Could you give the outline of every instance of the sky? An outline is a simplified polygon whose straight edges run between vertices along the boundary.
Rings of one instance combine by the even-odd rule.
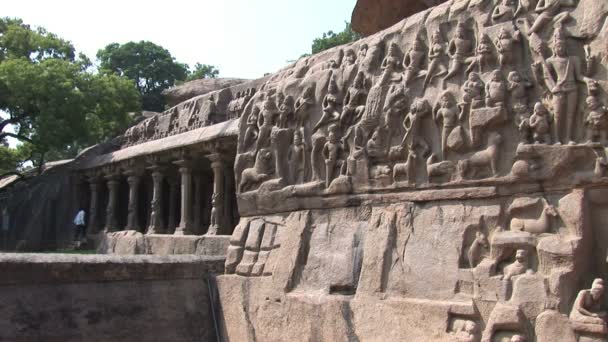
[[[341,31],[350,19],[356,0],[205,0],[191,1],[175,0],[171,1],[113,0],[98,1],[36,0],[3,0],[1,16],[16,17],[33,26],[41,26],[63,38],[72,42],[76,49],[93,59],[98,49],[105,47],[108,43],[148,40],[164,47],[180,62],[193,65],[197,62],[215,65],[220,71],[220,77],[259,78],[265,74],[276,71],[310,50],[312,40],[330,30]]]

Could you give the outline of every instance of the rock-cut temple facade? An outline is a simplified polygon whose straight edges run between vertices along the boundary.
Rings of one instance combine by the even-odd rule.
[[[71,198],[70,208],[10,206],[14,220],[52,217],[54,211],[84,206],[88,214],[88,234],[103,253],[178,254],[220,254],[226,257],[224,274],[217,277],[222,338],[232,341],[607,341],[608,332],[603,279],[607,279],[608,221],[608,2],[600,0],[451,0],[413,14],[390,27],[349,44],[305,57],[275,73],[254,81],[239,80],[180,102],[166,112],[148,116],[113,141],[90,148],[73,161],[47,170],[46,178],[68,184],[60,189],[30,183],[30,195],[42,196]],[[22,218],[29,209],[34,216]]]

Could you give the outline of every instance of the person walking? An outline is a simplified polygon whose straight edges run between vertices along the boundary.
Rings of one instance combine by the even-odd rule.
[[[86,235],[85,215],[85,211],[81,208],[76,215],[73,221],[73,222],[76,226],[75,238],[74,239],[77,243],[85,239]]]

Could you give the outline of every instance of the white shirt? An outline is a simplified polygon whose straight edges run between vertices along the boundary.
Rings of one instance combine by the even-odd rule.
[[[85,214],[84,210],[80,210],[77,214],[73,221],[75,225],[85,225],[84,218],[85,218]]]

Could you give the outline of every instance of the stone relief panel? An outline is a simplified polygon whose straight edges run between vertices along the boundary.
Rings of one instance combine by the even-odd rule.
[[[455,1],[418,14],[387,30],[357,42],[304,58],[266,79],[242,109],[236,171],[239,184],[244,171],[256,166],[258,152],[270,153],[275,161],[264,180],[239,192],[239,201],[264,202],[280,211],[291,198],[408,191],[485,184],[498,186],[517,183],[541,182],[549,186],[576,181],[601,181],[608,163],[604,147],[607,129],[605,43],[600,42],[602,17],[584,14],[580,6],[592,6],[588,0],[567,2],[557,0],[534,3],[506,0],[494,1]]]

